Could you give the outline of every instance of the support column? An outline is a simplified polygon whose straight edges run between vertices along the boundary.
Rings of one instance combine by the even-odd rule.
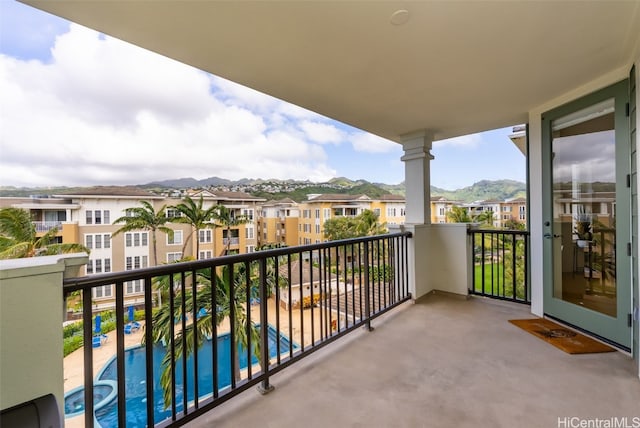
[[[406,209],[405,223],[410,224],[431,224],[430,196],[430,161],[435,158],[430,153],[432,146],[433,136],[425,130],[417,133],[406,135],[401,137],[404,153],[401,159],[405,164]]]
[[[405,229],[413,234],[408,244],[408,266],[409,288],[414,300],[428,293],[433,289],[430,283],[429,260],[429,229],[431,221],[430,196],[430,162],[433,158],[430,152],[432,145],[432,135],[425,131],[407,135],[401,137],[405,155],[400,159],[405,163],[406,210],[405,219]]]

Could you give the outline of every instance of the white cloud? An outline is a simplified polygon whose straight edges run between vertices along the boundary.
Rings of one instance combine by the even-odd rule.
[[[359,152],[376,153],[388,153],[398,149],[399,144],[372,134],[361,132],[357,132],[350,135],[350,140],[354,149]]]
[[[335,126],[330,124],[306,120],[304,120],[299,125],[299,126],[310,140],[322,144],[339,144],[346,138],[346,134]]]
[[[216,175],[232,179],[246,177],[311,179],[322,181],[336,175],[322,146],[314,143],[334,142],[340,133],[336,127],[320,123],[318,115],[119,41],[73,24],[69,32],[57,37],[50,62],[23,61],[0,55],[0,91],[2,98],[0,145],[0,185],[38,186],[108,184],[137,184],[154,180],[189,176],[200,178]],[[307,120],[300,130],[293,123],[302,118]]]

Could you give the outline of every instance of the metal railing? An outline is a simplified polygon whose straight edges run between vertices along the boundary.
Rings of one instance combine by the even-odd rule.
[[[256,384],[262,392],[271,390],[270,376],[361,326],[371,329],[371,320],[409,299],[407,243],[410,233],[397,233],[304,246],[283,248],[123,272],[68,279],[64,281],[64,298],[81,298],[83,318],[84,390],[76,390],[84,399],[84,425],[91,428],[95,423],[106,426],[181,426]],[[102,335],[93,325],[91,289],[112,283],[115,291],[115,334],[115,338],[102,343]],[[125,349],[125,335],[128,324],[125,319],[124,286],[130,280],[144,280],[144,304],[138,321],[141,345]],[[112,347],[114,358],[94,377],[94,350],[93,346]],[[94,394],[95,390],[110,385],[116,390],[107,404],[104,392]]]
[[[469,293],[494,298],[522,303],[530,304],[528,277],[529,279],[528,264],[529,233],[525,231],[469,229],[468,234],[471,240],[472,249],[471,266],[471,273],[472,279]]]
[[[62,222],[60,221],[33,221],[34,227],[35,225],[36,232],[47,232],[52,229],[56,228],[60,229],[62,226]]]

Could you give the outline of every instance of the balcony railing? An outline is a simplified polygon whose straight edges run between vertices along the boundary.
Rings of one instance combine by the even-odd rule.
[[[62,221],[33,221],[34,227],[35,225],[36,232],[45,232],[45,233],[54,228],[56,228],[61,229],[62,225]]]
[[[473,247],[471,263],[471,269],[472,283],[469,292],[477,295],[529,304],[530,300],[528,281],[529,274],[528,269],[528,257],[529,233],[525,231],[489,230],[469,229],[468,233]]]
[[[83,306],[84,370],[84,426],[93,427],[95,419],[104,426],[180,426],[253,386],[265,392],[271,389],[269,377],[330,343],[362,326],[370,329],[372,319],[409,299],[407,243],[409,232],[298,246],[123,272],[71,279],[64,282],[65,298],[72,293],[80,293]],[[94,335],[91,290],[112,283],[115,291],[115,339],[99,346],[111,346],[115,357],[94,379]],[[145,284],[143,329],[140,346],[125,349],[125,282],[142,279]],[[105,403],[104,392],[95,394],[98,401],[94,402],[94,391],[107,386],[117,389],[109,403]],[[153,297],[162,294],[162,302],[158,307]]]

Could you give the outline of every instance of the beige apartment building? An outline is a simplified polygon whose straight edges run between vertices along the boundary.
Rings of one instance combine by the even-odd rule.
[[[278,201],[267,201],[261,205],[257,221],[257,234],[258,246],[261,246],[273,244],[289,246],[293,246],[298,245],[298,234],[299,212],[298,203],[289,198],[285,198]]]
[[[395,224],[404,224],[405,210],[404,197],[395,195],[386,195],[377,199],[364,195],[326,194],[310,195],[308,200],[299,204],[300,215],[298,227],[298,244],[302,245],[318,243],[325,241],[324,234],[324,224],[327,220],[337,217],[355,217],[367,210],[371,210],[378,215],[380,223]]]
[[[200,191],[189,193],[194,200],[203,197],[205,209],[220,204],[230,209],[232,217],[243,216],[249,222],[237,226],[226,228],[212,226],[201,230],[196,235],[189,224],[170,222],[165,225],[173,230],[173,236],[159,231],[155,233],[157,252],[153,252],[153,234],[149,231],[139,230],[114,235],[123,223],[114,224],[114,220],[126,215],[126,209],[140,206],[141,200],[150,203],[156,211],[164,208],[169,219],[181,214],[171,206],[181,203],[182,199],[155,195],[141,189],[125,187],[97,187],[83,190],[80,194],[57,195],[52,197],[12,198],[0,198],[0,207],[13,207],[25,209],[31,213],[37,232],[41,235],[54,228],[58,228],[57,241],[61,243],[81,243],[90,250],[89,261],[84,269],[87,275],[129,270],[149,267],[158,264],[171,263],[186,257],[201,259],[219,256],[227,252],[231,254],[253,252],[257,246],[256,217],[259,203],[265,200],[244,193]],[[112,285],[94,289],[93,299],[96,310],[111,307],[115,296]],[[142,281],[132,281],[125,284],[125,300],[132,305],[142,301],[144,290]],[[198,255],[196,251],[198,241],[200,246]]]

